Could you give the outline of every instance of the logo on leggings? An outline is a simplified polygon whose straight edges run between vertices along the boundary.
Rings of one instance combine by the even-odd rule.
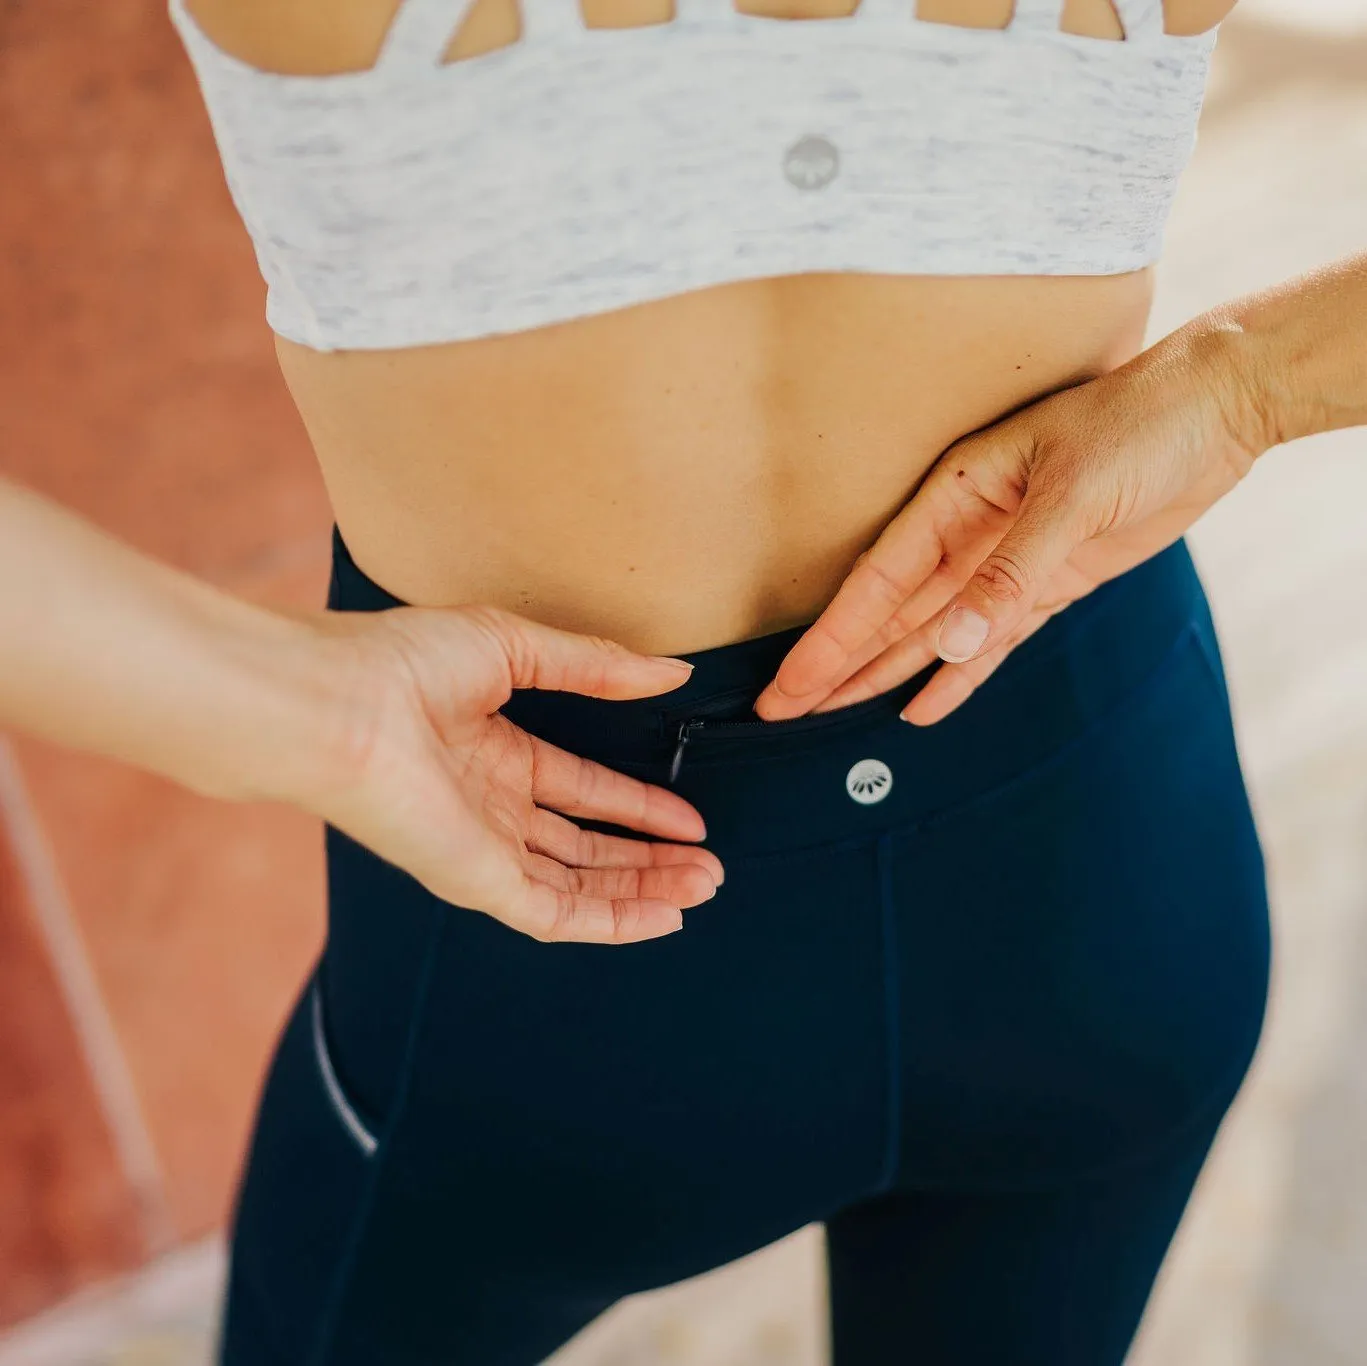
[[[808,135],[801,138],[788,148],[783,161],[783,171],[789,182],[801,190],[817,190],[823,188],[835,178],[839,169],[839,156],[836,146],[828,139],[819,135]]]
[[[892,773],[888,766],[878,759],[868,758],[855,762],[846,775],[846,789],[851,798],[861,804],[872,804],[880,801],[889,793],[892,783]]]

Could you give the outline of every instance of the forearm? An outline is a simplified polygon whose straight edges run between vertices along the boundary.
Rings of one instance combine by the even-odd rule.
[[[232,798],[282,798],[308,787],[327,747],[325,689],[306,627],[297,619],[245,602],[139,553],[46,499],[0,479],[0,724],[146,768],[208,795]]]
[[[1319,432],[1367,424],[1367,253],[1362,253],[1212,309],[1186,326],[1214,351],[1217,364],[1230,373],[1241,411],[1237,420],[1255,456],[1275,445]]]

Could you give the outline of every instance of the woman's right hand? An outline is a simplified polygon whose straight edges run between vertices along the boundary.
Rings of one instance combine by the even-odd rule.
[[[398,608],[376,613],[314,613],[302,618],[326,657],[332,717],[326,778],[296,801],[411,875],[443,900],[488,914],[537,939],[621,944],[657,937],[682,927],[681,909],[711,899],[724,874],[714,853],[688,844],[639,840],[584,831],[570,817],[595,818],[671,841],[696,841],[707,833],[699,812],[676,794],[585,760],[522,730],[497,712],[516,688],[556,689],[616,700],[654,695],[683,684],[691,670],[681,661],[638,655],[614,642],[561,631],[508,612],[483,606],[456,609]]]
[[[33,491],[0,478],[0,726],[138,766],[212,798],[286,801],[320,816],[456,905],[485,912],[538,939],[622,943],[656,937],[681,927],[681,909],[711,898],[723,875],[716,855],[690,844],[706,836],[700,813],[677,795],[581,759],[519,729],[497,712],[516,688],[561,689],[614,700],[651,696],[681,685],[691,672],[684,662],[636,655],[613,642],[567,633],[495,608],[399,608],[373,613],[299,611],[261,606],[155,560]],[[571,817],[590,818],[662,838],[651,841],[586,832]]]

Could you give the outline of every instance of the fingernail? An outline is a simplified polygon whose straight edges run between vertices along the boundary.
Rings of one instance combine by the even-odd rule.
[[[942,624],[937,637],[937,654],[948,662],[963,662],[973,657],[981,647],[986,639],[989,631],[989,622],[979,614],[969,609],[960,607],[953,610]]]
[[[657,662],[667,664],[676,668],[691,672],[695,666],[691,663],[674,657],[654,656],[649,657]]]

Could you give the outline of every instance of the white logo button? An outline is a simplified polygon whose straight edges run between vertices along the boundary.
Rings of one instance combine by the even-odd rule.
[[[889,793],[892,783],[891,769],[881,760],[868,758],[855,762],[846,775],[846,789],[851,798],[861,804],[872,804],[882,800]]]
[[[798,140],[788,148],[783,161],[784,174],[791,184],[802,190],[815,190],[823,188],[835,178],[839,169],[839,155],[836,147],[829,139],[818,135],[807,135]]]

